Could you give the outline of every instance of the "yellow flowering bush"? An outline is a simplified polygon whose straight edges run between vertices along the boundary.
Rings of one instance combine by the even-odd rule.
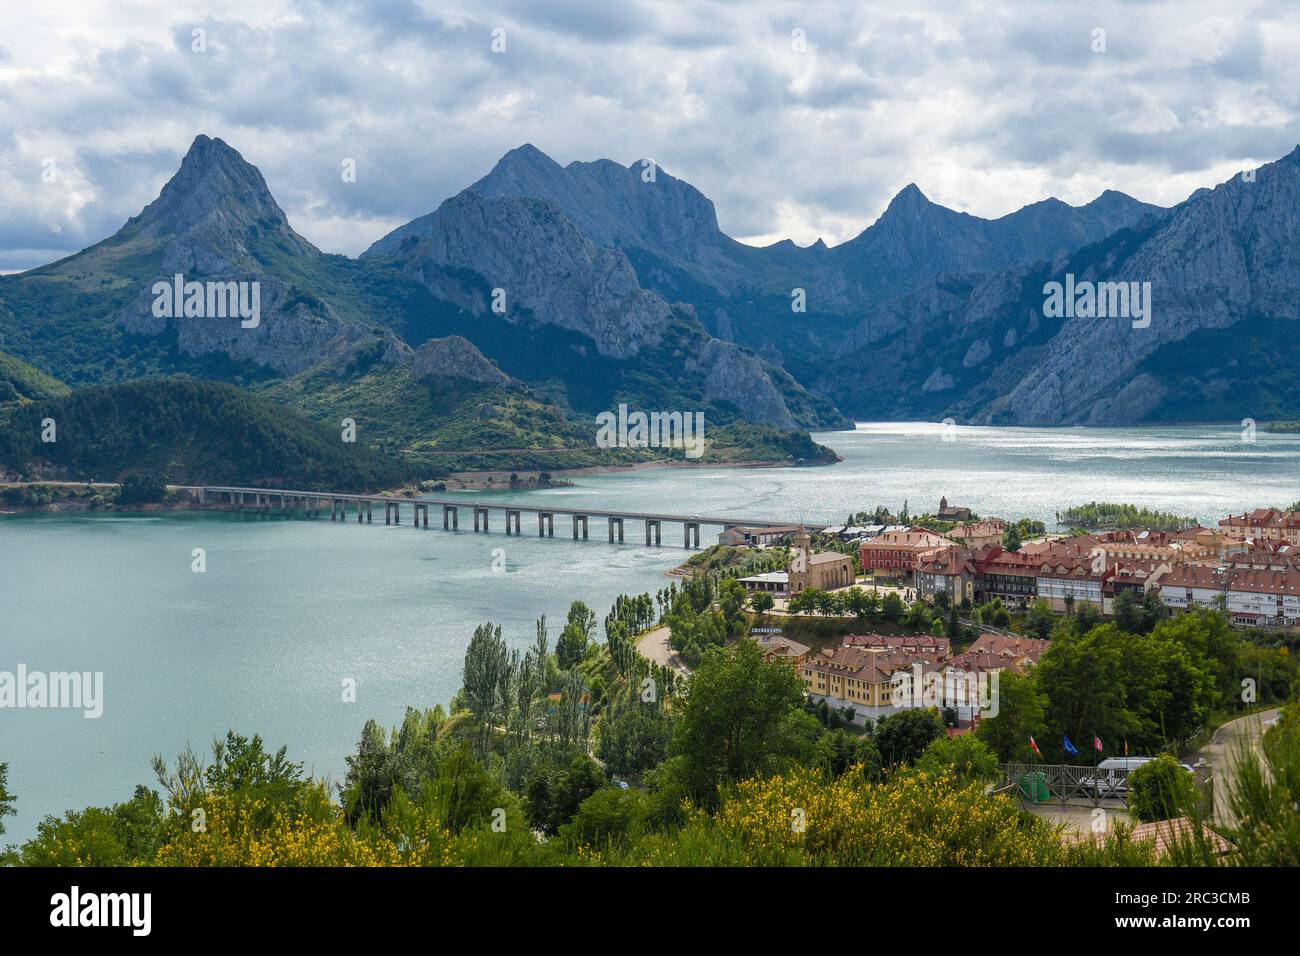
[[[994,866],[1054,865],[1062,860],[1062,845],[1053,827],[1022,813],[1010,799],[986,795],[981,784],[960,782],[955,776],[911,771],[895,775],[887,785],[868,785],[853,771],[829,782],[812,770],[799,769],[787,774],[744,781],[732,789],[713,818],[694,812],[686,827],[711,827],[743,848],[743,865],[804,862],[820,865]]]

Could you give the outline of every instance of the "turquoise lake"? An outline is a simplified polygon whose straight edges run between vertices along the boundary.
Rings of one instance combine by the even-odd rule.
[[[464,650],[474,626],[490,619],[521,645],[532,641],[534,619],[547,614],[553,639],[570,601],[581,598],[603,618],[616,594],[658,590],[682,555],[680,527],[664,526],[662,548],[645,548],[640,527],[629,521],[626,544],[609,546],[603,521],[592,519],[590,541],[574,543],[566,519],[556,518],[556,538],[540,541],[525,515],[522,537],[506,537],[499,519],[490,535],[475,535],[467,513],[457,534],[445,532],[435,511],[430,530],[314,520],[181,512],[146,516],[73,514],[0,517],[0,671],[103,671],[104,714],[95,720],[70,710],[0,709],[0,762],[8,762],[19,815],[7,821],[6,843],[30,837],[43,814],[126,800],[137,783],[153,783],[148,759],[157,752],[170,759],[188,744],[200,751],[228,729],[260,734],[315,774],[338,780],[367,718],[395,725],[407,705],[444,704],[458,688]],[[494,497],[616,509],[842,523],[850,512],[907,502],[913,514],[934,509],[940,496],[984,515],[1036,517],[1052,523],[1058,510],[1091,500],[1124,501],[1214,521],[1231,511],[1300,500],[1300,436],[1257,435],[1252,443],[1231,426],[1124,429],[1011,429],[871,423],[854,431],[816,436],[846,459],[835,466],[798,469],[658,469],[577,477],[575,487],[528,492],[464,493],[465,501]],[[207,573],[191,572],[192,549],[206,549]],[[356,681],[357,702],[342,702],[343,680]],[[494,571],[494,549],[503,549],[504,570]]]

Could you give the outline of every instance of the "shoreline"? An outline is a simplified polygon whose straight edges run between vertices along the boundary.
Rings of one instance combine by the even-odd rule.
[[[531,469],[527,472],[492,470],[451,472],[445,480],[448,490],[501,490],[504,486],[499,482],[488,482],[489,478],[505,478],[504,488],[511,488],[509,480],[512,473],[522,479],[534,480],[544,471],[556,479],[563,480],[571,476],[594,475],[633,472],[663,468],[706,468],[747,469],[770,468],[824,467],[839,463],[830,462],[801,466],[785,461],[728,462],[693,463],[675,459],[662,460],[613,465],[593,465],[570,469]],[[546,486],[529,485],[528,490]]]
[[[548,488],[573,487],[569,477],[636,472],[662,468],[708,468],[741,469],[824,467],[840,462],[828,462],[802,466],[786,461],[728,462],[695,463],[676,459],[659,460],[612,465],[594,465],[571,469],[532,469],[525,471],[467,471],[450,473],[443,481],[448,492],[479,491],[532,491]],[[146,513],[172,511],[229,511],[226,505],[199,503],[194,494],[198,485],[167,485],[168,491],[179,495],[175,500],[132,504],[129,508],[96,501],[95,493],[120,488],[120,483],[49,479],[26,481],[0,480],[0,488],[55,488],[68,489],[75,492],[41,504],[4,504],[0,509],[0,517],[26,514],[101,511],[107,513]],[[374,492],[404,501],[415,500],[428,494],[417,487],[399,486]],[[538,480],[543,472],[552,476],[552,483],[542,483]],[[518,479],[513,485],[509,480],[512,474]]]

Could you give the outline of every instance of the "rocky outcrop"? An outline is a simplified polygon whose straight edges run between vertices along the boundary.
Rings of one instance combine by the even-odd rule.
[[[441,279],[446,268],[469,270],[483,277],[488,286],[473,305],[478,313],[496,308],[508,321],[533,320],[589,335],[601,355],[623,359],[659,342],[670,319],[671,309],[661,298],[642,289],[626,256],[619,250],[597,247],[571,224],[553,202],[542,200],[506,198],[490,199],[467,190],[443,203],[435,212],[401,227],[371,246],[365,257],[389,257],[408,275],[424,282],[431,273]]]
[[[945,373],[941,367],[936,367],[926,379],[922,385],[922,392],[930,392],[945,391],[953,388],[955,383],[953,377]]]
[[[413,352],[412,372],[417,378],[438,379],[460,379],[478,383],[493,384],[503,384],[510,381],[510,377],[502,372],[467,340],[458,335],[428,340]]]
[[[747,420],[787,430],[794,429],[796,425],[782,395],[773,383],[763,362],[754,356],[745,353],[732,343],[710,338],[699,353],[687,361],[686,372],[703,378],[705,396],[712,400],[726,402],[740,409]]]

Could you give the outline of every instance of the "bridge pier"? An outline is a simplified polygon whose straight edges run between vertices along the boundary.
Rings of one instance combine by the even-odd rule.
[[[417,502],[414,502],[413,525],[418,527],[422,518],[424,528],[428,529],[428,505]]]
[[[390,524],[390,515],[391,513],[393,523],[400,524],[400,503],[385,500],[385,525]]]
[[[443,505],[443,522],[444,530],[449,530],[449,516],[450,518],[450,530],[458,530],[458,513],[459,509],[455,506]]]
[[[651,532],[653,527],[653,544],[657,546],[661,544],[661,528],[659,519],[646,519],[645,525],[646,539],[646,546],[651,545]]]
[[[694,536],[694,547],[699,548],[699,524],[694,522],[685,522],[683,525],[685,541],[684,547],[688,548],[692,548],[692,532]]]
[[[539,528],[538,533],[539,537],[547,536],[554,537],[554,514],[545,512],[538,512],[538,524]]]
[[[363,521],[362,512],[364,507],[365,518],[365,522],[370,523],[372,519],[372,502],[368,500],[363,501],[359,500],[358,503],[357,520],[359,524]]]
[[[512,522],[513,524],[513,532],[516,536],[521,534],[521,515],[518,510],[510,509],[506,509],[505,520],[506,518],[506,532],[509,536],[512,532]]]
[[[482,531],[485,533],[489,532],[489,509],[484,507],[474,506],[474,528],[475,532],[479,532],[479,526],[480,514],[482,518]]]
[[[583,540],[588,540],[588,515],[576,514],[572,515],[573,529],[573,540],[578,540],[578,534],[579,524],[581,524]]]
[[[615,527],[617,527],[618,543],[624,543],[624,518],[616,516],[610,516],[608,520],[608,534],[609,542],[613,543],[615,539]]]

